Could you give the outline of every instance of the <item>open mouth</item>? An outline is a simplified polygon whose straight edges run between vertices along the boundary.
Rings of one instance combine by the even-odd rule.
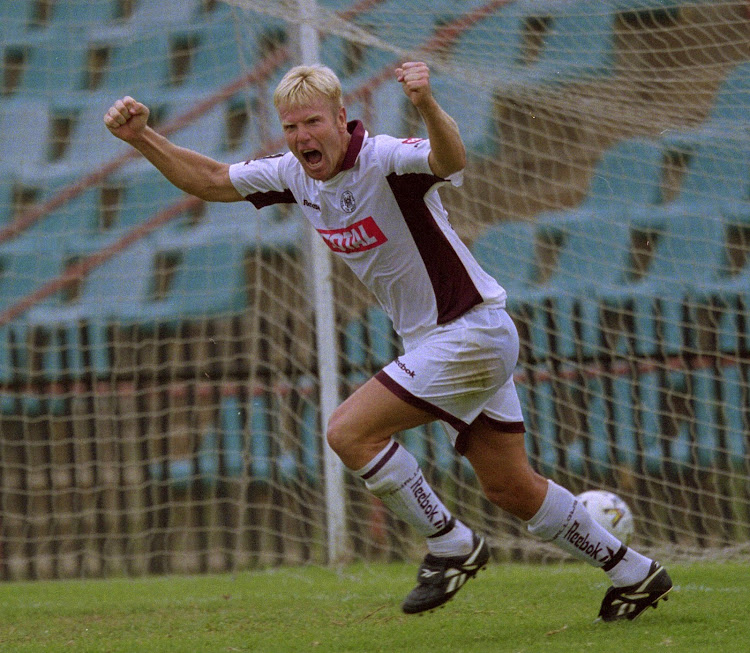
[[[302,152],[302,155],[307,163],[310,165],[315,165],[319,163],[322,159],[322,154],[320,151],[312,149],[314,150],[310,150]]]

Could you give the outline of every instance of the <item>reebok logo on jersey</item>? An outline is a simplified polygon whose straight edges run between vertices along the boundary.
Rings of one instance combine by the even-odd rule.
[[[303,205],[314,209],[318,211],[320,211],[321,210],[319,205],[310,201],[306,199],[303,199]]]
[[[387,239],[375,222],[372,217],[368,217],[346,228],[330,230],[317,229],[331,250],[338,253],[352,253],[369,250],[385,243]]]

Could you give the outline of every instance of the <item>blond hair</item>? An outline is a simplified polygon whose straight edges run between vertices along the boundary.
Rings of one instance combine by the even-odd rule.
[[[291,68],[284,76],[275,89],[273,96],[274,105],[278,111],[281,108],[296,108],[313,103],[321,97],[329,100],[336,111],[343,106],[342,91],[340,80],[330,68],[321,64],[302,65]]]

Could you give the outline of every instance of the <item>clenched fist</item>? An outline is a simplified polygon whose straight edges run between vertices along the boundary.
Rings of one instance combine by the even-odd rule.
[[[124,141],[129,142],[136,140],[141,136],[146,127],[149,114],[149,108],[128,95],[114,102],[104,116],[104,123],[111,133]]]
[[[432,93],[429,81],[430,74],[428,66],[422,62],[404,62],[402,66],[396,69],[396,73],[397,81],[401,83],[405,93],[418,109],[423,102],[432,98]]]

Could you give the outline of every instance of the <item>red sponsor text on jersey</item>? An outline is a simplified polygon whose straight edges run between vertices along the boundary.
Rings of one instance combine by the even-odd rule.
[[[385,243],[387,239],[372,217],[368,217],[346,228],[327,230],[317,229],[331,250],[338,253],[351,253],[369,250]]]

